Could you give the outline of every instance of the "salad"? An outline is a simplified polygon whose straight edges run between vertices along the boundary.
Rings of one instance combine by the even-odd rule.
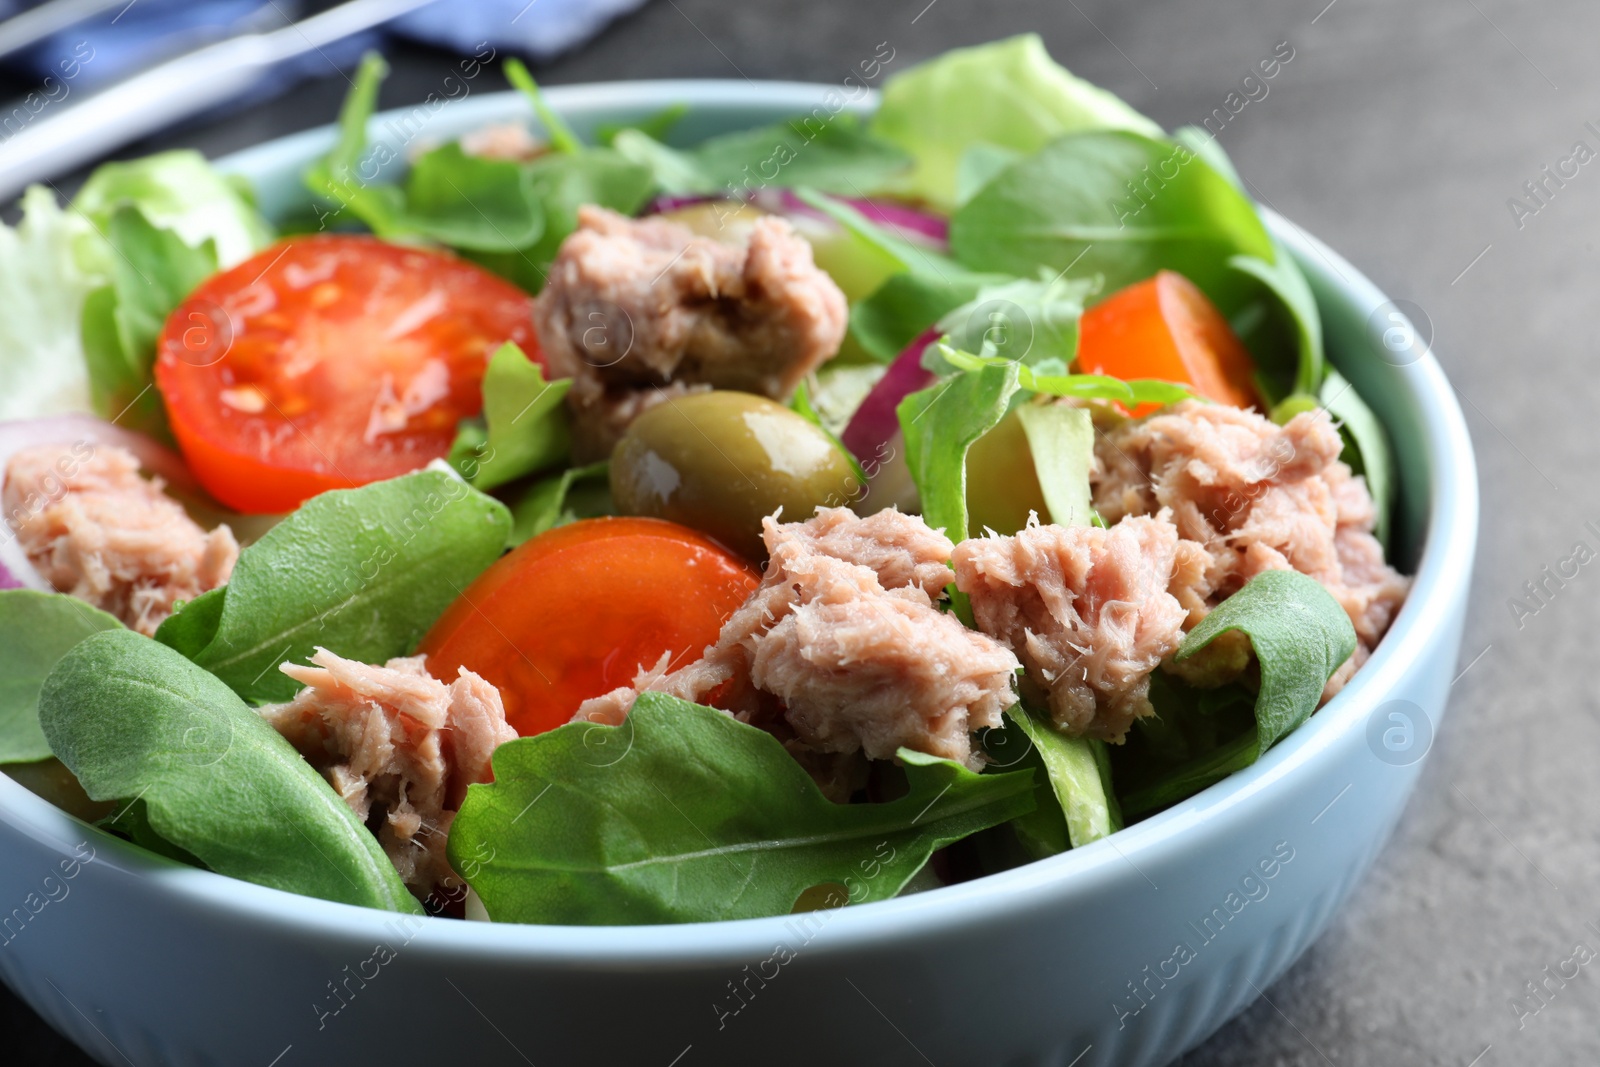
[[[306,171],[303,211],[268,221],[245,183],[185,151],[102,166],[66,206],[35,186],[0,239],[0,285],[15,310],[0,323],[0,761],[9,775],[76,815],[170,860],[310,896],[392,910],[521,923],[626,924],[734,919],[880,900],[1039,860],[1104,838],[1246,767],[1334,696],[1379,644],[1409,585],[1385,558],[1397,481],[1385,432],[1358,393],[1327,364],[1312,291],[1207,133],[1159,126],[1055,64],[1034,35],[953,52],[889,78],[869,119],[834,94],[809,115],[684,146],[672,139],[682,106],[625,127],[571,130],[515,60],[505,70],[540,120],[399,147],[367,138],[385,66],[368,56],[341,113],[335,145]]]

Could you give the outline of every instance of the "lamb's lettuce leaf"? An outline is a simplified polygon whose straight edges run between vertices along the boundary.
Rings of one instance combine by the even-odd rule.
[[[571,378],[547,383],[540,365],[527,357],[517,345],[508,341],[491,356],[482,384],[484,401],[482,417],[464,421],[450,452],[450,462],[475,487],[488,490],[560,462],[568,456],[570,441],[567,413],[562,401],[571,385]]]
[[[1102,274],[1107,293],[1151,276],[1161,268],[1176,270],[1195,282],[1226,314],[1233,314],[1260,286],[1229,263],[1234,256],[1252,256],[1269,263],[1276,262],[1273,242],[1247,197],[1185,146],[1135,133],[1096,131],[1065,136],[1002,171],[952,215],[950,237],[953,254],[969,268],[1032,277],[1042,266],[1083,276]]]
[[[220,678],[245,700],[257,704],[290,699],[300,686],[276,669],[283,662],[304,660],[320,645],[348,658],[375,664],[410,652],[432,622],[504,549],[512,522],[505,506],[445,472],[423,471],[356,489],[327,492],[313,498],[241,552],[229,584],[195,598],[162,624],[155,636]]]
[[[157,342],[169,316],[200,283],[217,271],[218,263],[214,242],[208,239],[197,248],[188,244],[175,232],[155,226],[135,206],[124,204],[112,210],[104,235],[114,253],[110,267],[111,283],[88,294],[81,314],[81,336],[95,412],[126,427],[161,438],[170,438],[161,397],[152,386]]]
[[[216,677],[159,643],[126,630],[110,630],[84,639],[63,657],[44,683],[39,702],[39,718],[53,753],[76,775],[91,799],[136,802],[142,807],[136,818],[162,839],[218,872],[258,884],[330,900],[411,913],[421,911],[377,842],[333,789],[277,732]]]
[[[1086,409],[1058,404],[1023,404],[1016,409],[1027,438],[1036,473],[1049,512],[1048,521],[1065,526],[1088,525],[1093,514],[1089,478],[1092,465],[1095,433],[1091,415]]]
[[[1385,428],[1353,386],[1335,371],[1329,369],[1320,392],[1321,402],[1329,414],[1339,422],[1345,445],[1341,455],[1355,473],[1364,477],[1375,506],[1376,520],[1374,531],[1379,541],[1387,545],[1390,522],[1397,485],[1397,474],[1393,454]]]
[[[930,527],[943,530],[952,540],[961,541],[968,530],[967,479],[967,455],[974,442],[996,427],[1007,414],[1019,388],[1019,363],[1001,362],[956,374],[908,396],[897,407],[908,466],[920,495],[923,516]]]
[[[661,191],[673,195],[726,195],[738,198],[761,189],[808,187],[841,195],[863,196],[884,186],[887,181],[908,169],[912,158],[898,147],[867,132],[858,118],[848,113],[815,113],[787,121],[713,137],[690,149],[672,149],[641,130],[620,131],[612,145],[629,158],[650,168]]]
[[[910,792],[885,804],[837,804],[828,800],[776,739],[721,712],[655,693],[643,693],[622,726],[575,723],[499,746],[493,757],[494,783],[472,786],[451,829],[448,856],[496,921],[629,924],[735,919],[788,913],[807,888],[838,883],[855,903],[891,898],[920,870],[935,849],[1027,811],[1033,802],[1031,773],[975,774],[952,762],[901,749]]]
[[[62,656],[90,634],[122,626],[114,617],[64,594],[14,589],[0,592],[0,763],[27,762],[48,758],[52,753],[38,722],[38,699],[42,682]]]
[[[871,132],[906,149],[915,158],[915,168],[896,190],[948,209],[955,207],[961,157],[972,143],[980,142],[1028,154],[1066,134],[1084,130],[1126,130],[1152,137],[1161,135],[1160,127],[1111,93],[1078,78],[1052,60],[1038,35],[1030,33],[975,47],[952,50],[886,80],[880,106],[869,125]],[[1032,267],[1012,273],[1032,275]]]
[[[465,154],[457,143],[448,143],[419,156],[406,178],[404,209],[395,226],[467,252],[511,252],[531,244],[542,236],[545,223],[543,205],[535,193],[528,170],[514,161],[479,158]]]
[[[1241,589],[1226,599],[1186,636],[1174,657],[1180,663],[1199,653],[1222,633],[1237,630],[1247,634],[1260,667],[1261,683],[1254,705],[1257,744],[1263,753],[1315,711],[1327,681],[1356,649],[1356,633],[1347,613],[1317,580],[1293,570],[1269,570],[1255,576]]]
[[[1007,720],[1023,732],[1039,756],[1052,790],[1057,813],[1064,818],[1070,847],[1080,847],[1122,829],[1122,815],[1111,787],[1109,761],[1104,742],[1086,738],[1073,738],[1062,733],[1045,717],[1018,705],[1006,711]]]
[[[246,259],[269,244],[275,234],[257,209],[246,185],[215,170],[201,154],[192,150],[172,150],[128,161],[105,163],[93,172],[75,196],[73,206],[104,232],[119,207],[134,206],[155,227],[174,232],[186,245],[197,246],[213,241],[219,267],[226,269]]]
[[[15,228],[0,224],[0,298],[11,311],[0,319],[0,421],[91,410],[89,377],[79,331],[84,302],[89,293],[106,283],[110,268],[106,255],[92,248],[102,243],[89,220],[79,212],[61,209],[51,189],[31,185],[21,199],[21,217]]]

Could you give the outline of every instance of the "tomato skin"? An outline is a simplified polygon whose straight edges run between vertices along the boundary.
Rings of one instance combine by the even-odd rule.
[[[1081,373],[1104,374],[1123,379],[1151,378],[1186,384],[1208,399],[1242,408],[1265,407],[1254,382],[1253,360],[1219,310],[1183,275],[1166,270],[1119,291],[1087,310],[1081,318],[1077,368]],[[1145,403],[1134,410],[1135,417],[1154,411],[1159,405]]]
[[[568,723],[582,701],[632,683],[639,666],[653,666],[664,650],[682,667],[716,639],[725,620],[760,583],[752,566],[700,533],[661,519],[605,518],[573,522],[532,539],[487,569],[440,618],[418,646],[431,674],[451,682],[463,666],[499,687],[510,725],[525,737]]]
[[[354,487],[414,470],[447,454],[459,421],[481,411],[481,378],[490,354],[508,340],[542,363],[531,321],[532,299],[518,287],[446,252],[387,244],[372,237],[328,234],[287,239],[201,284],[169,317],[158,344],[155,375],[175,438],[198,480],[218,500],[242,512],[288,511],[308,497],[330,489]]]

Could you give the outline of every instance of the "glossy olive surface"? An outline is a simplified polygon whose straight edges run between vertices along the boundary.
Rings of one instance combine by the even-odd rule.
[[[754,561],[765,557],[760,520],[782,508],[785,520],[807,519],[818,506],[840,506],[852,502],[861,492],[853,464],[823,431],[800,415],[766,398],[730,391],[716,391],[677,398],[649,410],[633,422],[613,453],[610,470],[611,490],[620,513],[664,518],[698,529]]]

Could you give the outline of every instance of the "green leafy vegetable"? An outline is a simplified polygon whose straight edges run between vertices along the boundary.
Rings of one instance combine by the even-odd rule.
[[[1078,78],[1051,59],[1038,35],[1031,33],[975,47],[953,50],[888,79],[884,87],[881,105],[872,120],[870,131],[908,150],[915,157],[915,169],[896,189],[947,209],[955,206],[961,156],[976,141],[1028,154],[1066,134],[1084,130],[1127,130],[1148,136],[1160,136],[1160,127],[1112,94]],[[1032,267],[1012,273],[1032,274]]]
[[[1084,409],[1056,404],[1024,404],[1016,409],[1022,423],[1051,522],[1061,525],[1088,525],[1093,511],[1090,494],[1089,475],[1092,466],[1095,433],[1090,412]]]
[[[1253,764],[1260,752],[1255,729],[1243,734],[1184,764],[1151,785],[1127,793],[1121,799],[1122,809],[1128,817],[1139,817],[1174,804]]]
[[[111,266],[111,284],[91,292],[85,300],[81,323],[82,339],[95,411],[127,427],[164,438],[169,436],[161,396],[152,388],[156,345],[168,317],[193,289],[218,269],[217,257],[210,239],[196,249],[185,243],[176,233],[152,225],[137,208],[125,205],[113,210],[105,236],[115,253]]]
[[[959,207],[970,199],[992,179],[1023,156],[1022,152],[981,141],[968,145],[961,155],[957,168],[955,206]]]
[[[554,527],[574,521],[579,518],[612,513],[611,506],[589,507],[590,501],[573,500],[574,491],[580,487],[595,487],[609,504],[609,488],[605,481],[610,468],[607,460],[586,466],[569,468],[536,483],[511,504],[513,523],[509,543],[515,546]]]
[[[256,704],[290,699],[300,686],[276,670],[282,662],[305,659],[319,645],[345,657],[375,664],[410,652],[430,624],[504,548],[511,525],[507,508],[447,473],[422,471],[357,489],[326,492],[310,500],[242,552],[228,585],[198,597],[162,624],[155,637],[217,675],[245,700]]]
[[[1223,602],[1186,636],[1175,657],[1180,663],[1200,652],[1222,633],[1238,629],[1248,635],[1260,667],[1261,684],[1254,706],[1260,752],[1265,750],[1311,715],[1329,678],[1354,652],[1357,642],[1354,628],[1344,609],[1315,579],[1295,571],[1271,570],[1259,574]]]
[[[1387,546],[1390,522],[1397,484],[1397,477],[1393,453],[1384,427],[1352,385],[1336,372],[1330,369],[1322,386],[1321,399],[1328,412],[1340,422],[1345,444],[1342,456],[1355,473],[1363,476],[1374,502],[1376,512],[1375,535]]]
[[[907,271],[893,275],[868,297],[852,306],[850,314],[850,334],[871,356],[885,363],[890,362],[919,336],[953,309],[970,302],[984,285],[1002,282],[1005,276],[975,274],[961,270],[945,276]]]
[[[618,135],[629,130],[642,133],[658,142],[666,138],[688,112],[688,106],[679,101],[637,121],[626,123],[601,123],[595,127],[595,139],[600,145],[611,147]]]
[[[570,155],[581,153],[584,149],[582,142],[571,129],[546,102],[535,81],[523,63],[519,59],[511,58],[504,62],[503,69],[508,81],[528,98],[532,107],[546,131],[551,147],[557,152]]]
[[[412,167],[405,184],[405,208],[398,226],[456,248],[482,252],[511,252],[537,241],[544,231],[544,213],[526,168],[512,161],[485,159],[467,155],[457,143],[449,143],[422,155]]]
[[[1064,815],[1071,847],[1080,847],[1122,829],[1122,817],[1110,785],[1110,774],[1104,743],[1085,738],[1073,738],[1061,733],[1044,717],[1038,716],[1019,705],[1007,710],[1007,718],[1025,733],[1040,757],[1060,810]]]
[[[375,111],[379,88],[389,69],[380,55],[370,52],[365,54],[340,111],[336,142],[327,155],[309,167],[303,179],[312,193],[337,205],[342,213],[347,210],[380,237],[401,236],[407,231],[400,219],[404,212],[403,192],[396,186],[376,183],[376,167],[370,177],[360,170],[367,143],[367,127]]]
[[[906,460],[921,497],[923,515],[929,526],[942,529],[954,540],[960,540],[968,529],[966,457],[971,446],[1004,418],[1019,387],[1019,363],[996,363],[956,375],[906,397],[896,409],[905,445]]]
[[[825,116],[814,115],[710,138],[693,149],[681,150],[667,147],[639,129],[619,132],[613,142],[616,148],[635,161],[650,167],[661,190],[672,195],[724,194],[737,198],[760,189],[810,187],[835,194],[864,196],[910,166],[910,157],[897,147],[865,131],[857,118],[847,113]]]
[[[571,378],[546,383],[540,364],[528,358],[516,344],[507,342],[491,356],[482,384],[484,399],[483,416],[463,424],[451,451],[450,461],[476,488],[488,490],[566,459],[570,445],[566,408],[562,402],[571,384]]]
[[[1031,276],[1042,266],[1058,271],[1072,270],[1081,276],[1103,274],[1106,291],[1113,292],[1165,268],[1179,271],[1196,283],[1226,314],[1238,309],[1254,283],[1229,265],[1232,256],[1253,256],[1270,263],[1275,255],[1272,241],[1250,202],[1227,180],[1183,146],[1128,132],[1087,132],[1064,137],[1004,170],[952,216],[950,238],[953,252],[968,268]]]
[[[1233,267],[1263,283],[1288,311],[1295,331],[1299,357],[1294,382],[1296,391],[1314,392],[1323,379],[1325,364],[1320,314],[1313,294],[1302,272],[1282,243],[1273,238],[1274,257],[1270,262],[1254,255],[1235,256],[1229,261]]]
[[[0,298],[13,312],[0,316],[0,419],[30,418],[59,413],[90,410],[90,383],[79,332],[85,298],[108,279],[110,264],[100,252],[81,256],[79,249],[104,244],[82,213],[61,209],[50,189],[31,185],[21,199],[21,219],[14,228],[0,224]]]
[[[1035,365],[1046,359],[1058,360],[1063,370],[1077,357],[1078,327],[1085,303],[1097,288],[1096,280],[1072,280],[1046,272],[1037,279],[1017,279],[981,287],[969,302],[946,313],[936,324],[958,349]]]
[[[40,685],[59,659],[86,637],[102,630],[120,628],[121,624],[112,616],[65,595],[17,589],[0,591],[0,763],[27,762],[49,758],[51,751],[37,719]]]
[[[805,889],[825,883],[843,883],[855,903],[893,897],[925,863],[934,849],[1025,812],[1033,802],[1031,773],[976,775],[955,763],[900,749],[911,792],[892,803],[832,804],[774,737],[720,712],[656,693],[644,693],[622,726],[577,723],[503,745],[494,754],[494,783],[472,786],[450,833],[449,856],[496,921],[630,924],[731,919],[788,913]]]
[[[88,637],[67,653],[43,684],[38,715],[53,752],[72,770],[92,799],[136,801],[143,806],[139,818],[163,840],[192,855],[216,872],[255,883],[335,901],[406,912],[420,911],[377,842],[333,789],[278,733],[217,678],[166,647],[130,631],[114,630]]]
[[[1187,386],[1153,379],[1122,379],[1101,375],[1048,373],[1020,363],[998,357],[975,355],[941,343],[930,349],[944,367],[967,371],[1006,365],[1016,365],[1020,387],[1031,392],[1062,397],[1115,400],[1134,405],[1149,403],[1165,405],[1196,396]]]
[[[237,180],[221,174],[196,150],[171,150],[132,160],[102,164],[90,175],[73,200],[73,207],[92,220],[98,229],[106,231],[119,207],[133,206],[156,228],[173,231],[186,245],[199,247],[209,240],[214,243],[219,267],[225,269],[245,260],[271,242],[274,233]]]

